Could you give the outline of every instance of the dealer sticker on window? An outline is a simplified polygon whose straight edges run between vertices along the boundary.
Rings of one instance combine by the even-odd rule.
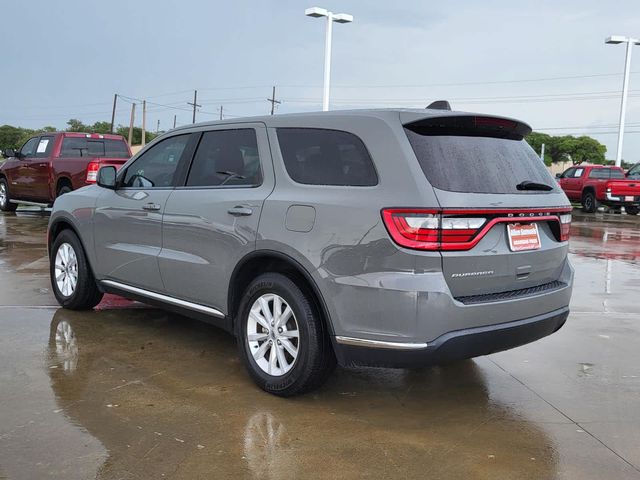
[[[541,244],[537,224],[534,223],[530,224],[520,224],[516,223],[514,224],[507,224],[507,231],[509,240],[509,244],[511,251],[535,250],[540,248]]]

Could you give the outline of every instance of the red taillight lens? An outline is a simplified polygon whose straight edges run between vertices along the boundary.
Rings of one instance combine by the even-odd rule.
[[[86,182],[91,183],[95,183],[97,179],[97,177],[98,171],[100,167],[100,164],[96,162],[90,162],[87,167]]]
[[[548,208],[521,210],[441,209],[443,210],[403,209],[382,209],[382,216],[386,227],[393,240],[402,247],[421,250],[446,251],[456,251],[469,250],[475,246],[494,225],[501,223],[532,223],[547,222],[551,225],[556,241],[568,241],[571,219],[570,209],[564,208]]]
[[[460,217],[443,215],[435,211],[425,210],[391,209],[383,209],[382,214],[386,227],[395,242],[404,247],[423,250],[448,250],[465,249],[486,222],[486,218],[480,217]]]
[[[568,241],[570,236],[571,218],[572,218],[571,213],[563,213],[559,215],[560,223],[560,241]]]

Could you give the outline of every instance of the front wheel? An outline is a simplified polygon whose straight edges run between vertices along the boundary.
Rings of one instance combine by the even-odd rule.
[[[280,396],[290,396],[300,394],[317,388],[325,381],[335,364],[335,358],[324,323],[312,299],[289,278],[277,273],[268,273],[259,276],[248,286],[240,306],[236,325],[240,354],[252,378],[259,387],[270,393]]]
[[[4,178],[0,178],[0,210],[6,212],[14,212],[17,208],[17,204],[10,202],[9,192],[7,180]]]
[[[626,206],[625,209],[626,213],[632,215],[638,215],[638,214],[640,211],[640,207],[636,206]]]
[[[588,213],[593,213],[597,211],[598,207],[598,200],[597,202],[594,192],[588,191],[583,194],[582,198],[582,202],[583,210]]]
[[[91,271],[82,246],[77,236],[73,231],[66,229],[57,236],[52,246],[50,261],[50,272],[52,288],[55,296],[60,305],[70,310],[85,310],[93,308],[101,301],[103,294],[98,288],[94,277]]]

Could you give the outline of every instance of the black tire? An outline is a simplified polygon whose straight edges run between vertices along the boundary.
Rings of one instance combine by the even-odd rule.
[[[596,198],[594,193],[592,191],[588,191],[583,194],[582,199],[582,203],[583,211],[587,213],[593,213],[597,211],[599,204]]]
[[[269,393],[284,397],[296,395],[311,391],[323,384],[335,366],[336,360],[330,341],[327,329],[313,299],[286,276],[276,273],[267,273],[259,276],[251,282],[245,291],[240,305],[236,322],[236,333],[240,355],[251,377],[258,386]],[[279,376],[270,375],[259,366],[251,352],[247,334],[249,314],[254,303],[265,294],[277,294],[290,306],[298,328],[298,353],[290,370]]]
[[[57,198],[63,195],[72,191],[72,189],[71,187],[67,185],[63,185],[63,186],[59,188],[56,198]]]
[[[0,210],[4,212],[14,212],[17,208],[18,205],[10,202],[10,197],[8,183],[5,178],[0,178]]]
[[[625,209],[626,213],[630,215],[638,215],[638,214],[640,211],[640,207],[636,206],[626,206]]]
[[[65,229],[56,237],[51,248],[50,259],[50,273],[52,289],[57,300],[62,307],[73,310],[84,310],[91,309],[97,305],[102,300],[103,294],[98,288],[84,251],[79,239],[73,231],[69,229]],[[66,296],[59,288],[56,281],[55,262],[58,251],[61,246],[66,244],[71,247],[76,257],[77,273],[77,282],[74,289]]]

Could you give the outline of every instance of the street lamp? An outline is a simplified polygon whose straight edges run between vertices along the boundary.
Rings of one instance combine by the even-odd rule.
[[[325,45],[324,70],[323,99],[323,111],[328,111],[329,107],[330,72],[332,33],[332,23],[349,23],[353,21],[353,16],[345,13],[335,14],[323,8],[315,7],[305,9],[305,15],[316,18],[323,17],[327,17]]]
[[[615,166],[621,166],[623,142],[625,123],[626,108],[631,59],[632,47],[634,45],[640,45],[640,40],[634,38],[615,35],[605,39],[605,44],[616,44],[625,43],[627,44],[622,97],[621,104],[619,127],[618,141]]]

